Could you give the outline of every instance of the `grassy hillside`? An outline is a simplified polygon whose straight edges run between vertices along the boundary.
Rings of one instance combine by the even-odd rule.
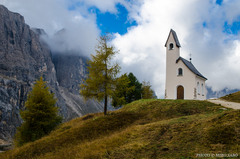
[[[22,147],[6,152],[0,154],[0,158],[28,159],[33,158],[41,159],[52,158],[64,159],[68,158],[113,158],[119,159],[126,158],[182,158],[195,157],[197,153],[238,153],[240,148],[240,111],[228,109],[226,110],[221,109],[221,106],[205,101],[169,100],[139,100],[125,106],[121,109],[115,112],[111,112],[106,116],[99,114],[90,114],[63,124],[48,136],[41,139],[35,142],[27,144]]]
[[[219,99],[222,99],[233,102],[237,102],[240,103],[240,91],[238,92],[232,93],[228,95],[222,97]]]

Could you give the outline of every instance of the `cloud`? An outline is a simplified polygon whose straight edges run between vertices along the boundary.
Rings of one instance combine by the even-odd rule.
[[[96,18],[95,14],[88,12],[86,6],[79,7],[74,10],[69,10],[70,3],[66,0],[40,0],[42,1],[34,0],[0,0],[0,3],[6,6],[10,11],[17,12],[24,16],[26,23],[32,28],[40,28],[44,29],[51,39],[53,40],[52,36],[58,31],[64,28],[66,29],[65,35],[62,35],[61,40],[66,45],[58,45],[54,42],[50,43],[51,47],[55,49],[58,48],[58,51],[64,52],[69,51],[76,51],[77,50],[83,55],[89,56],[90,54],[94,54],[95,52],[94,48],[97,41],[96,40],[101,32],[96,24]]]
[[[125,1],[123,0],[103,0],[105,1],[97,0],[72,0],[71,3],[72,6],[78,6],[79,4],[86,6],[88,8],[94,7],[98,8],[101,12],[106,13],[104,12],[117,13],[118,11],[116,7],[116,6],[118,3],[125,4]]]
[[[61,52],[79,52],[83,55],[90,57],[89,55],[95,53],[94,49],[97,42],[96,40],[99,36],[101,32],[98,27],[96,21],[96,14],[93,8],[98,8],[102,13],[109,12],[113,14],[117,14],[118,10],[116,6],[119,3],[127,7],[130,7],[129,3],[125,0],[106,0],[102,1],[96,0],[35,0],[0,0],[0,4],[5,5],[10,11],[17,12],[24,16],[26,23],[32,28],[39,28],[44,29],[48,36],[43,39],[47,40],[50,46],[54,51]],[[54,38],[54,34],[64,28],[65,32],[61,35],[61,39],[56,39],[56,35]]]
[[[145,0],[139,5],[129,8],[129,19],[133,19],[137,22],[138,26],[131,27],[125,35],[115,34],[115,38],[112,43],[120,50],[120,54],[116,58],[121,64],[123,72],[133,72],[138,79],[141,81],[145,80],[150,81],[158,97],[164,98],[165,80],[166,51],[164,46],[171,28],[176,31],[182,47],[180,51],[180,55],[188,60],[190,52],[192,55],[192,61],[195,66],[202,74],[208,78],[206,84],[214,90],[212,91],[218,91],[225,88],[234,89],[240,89],[240,75],[239,70],[240,66],[239,59],[240,44],[239,35],[228,34],[224,32],[224,26],[226,22],[230,25],[240,17],[240,10],[235,8],[240,5],[240,1],[234,0],[230,1],[224,0],[221,6],[217,5],[214,0],[210,1],[184,0],[170,0],[166,1],[152,0]]]

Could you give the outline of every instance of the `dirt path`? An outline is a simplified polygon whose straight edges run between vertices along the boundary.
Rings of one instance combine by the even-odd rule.
[[[230,102],[224,100],[216,99],[208,99],[207,101],[217,104],[221,104],[222,106],[234,109],[240,109],[240,103]]]

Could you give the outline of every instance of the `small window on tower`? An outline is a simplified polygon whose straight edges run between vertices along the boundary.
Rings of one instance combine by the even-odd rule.
[[[174,44],[172,43],[170,43],[169,48],[169,50],[172,50],[174,48]]]
[[[183,71],[182,68],[179,68],[178,71],[178,76],[182,76],[183,75]]]

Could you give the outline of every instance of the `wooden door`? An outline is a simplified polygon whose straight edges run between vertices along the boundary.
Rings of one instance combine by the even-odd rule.
[[[183,86],[178,86],[177,89],[177,99],[184,99],[184,90]]]

